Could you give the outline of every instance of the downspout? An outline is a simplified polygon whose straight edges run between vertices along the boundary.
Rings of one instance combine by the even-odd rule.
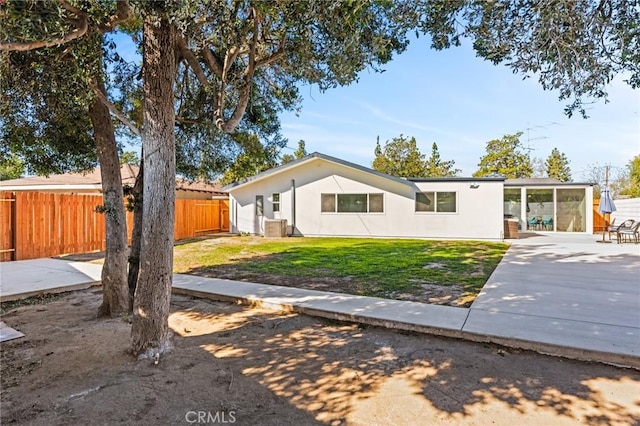
[[[295,203],[296,205],[295,181],[293,178],[291,181],[291,232],[288,236],[293,236],[295,232],[296,216],[296,212]]]

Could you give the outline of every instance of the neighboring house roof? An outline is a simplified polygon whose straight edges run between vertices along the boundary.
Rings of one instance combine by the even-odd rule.
[[[462,181],[504,181],[504,177],[472,178],[402,178],[390,175],[347,161],[317,152],[314,152],[304,157],[283,165],[273,168],[250,177],[223,187],[222,190],[227,191],[241,187],[258,181],[309,162],[320,159],[379,177],[397,182],[402,184],[411,186],[413,182],[425,182]]]
[[[100,168],[98,167],[92,170],[82,173],[69,173],[46,176],[34,176],[10,180],[0,181],[0,190],[8,191],[33,190],[67,190],[71,191],[76,190],[101,190],[101,181]],[[203,182],[192,182],[179,178],[176,181],[176,189],[179,190],[205,192],[221,194],[220,185],[214,185]],[[133,185],[140,168],[138,166],[125,164],[121,166],[120,170],[123,184]]]
[[[553,178],[519,178],[515,179],[505,179],[505,186],[515,186],[519,187],[526,186],[592,186],[596,185],[595,183],[585,182],[586,183],[574,182],[563,182],[557,179]]]
[[[176,181],[176,189],[180,190],[191,191],[210,192],[218,194],[226,194],[226,192],[222,191],[220,184],[209,184],[205,182],[201,181],[190,181],[183,179],[178,178]]]
[[[0,188],[9,187],[24,187],[21,189],[31,189],[28,187],[43,186],[59,186],[63,189],[65,186],[74,187],[81,186],[89,188],[95,186],[99,187],[101,184],[100,168],[98,167],[90,171],[77,173],[55,174],[48,176],[33,176],[10,180],[0,181]],[[120,168],[123,184],[134,184],[136,176],[139,170],[139,166],[124,165]]]

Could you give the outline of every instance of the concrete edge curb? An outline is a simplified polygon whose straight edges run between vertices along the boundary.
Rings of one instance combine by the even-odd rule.
[[[83,290],[103,284],[100,280],[96,281],[82,283],[38,290],[22,293],[14,294],[7,296],[0,294],[0,303],[11,302],[25,299],[33,297],[40,297],[49,294],[56,294],[80,290]]]
[[[479,334],[461,330],[427,326],[376,318],[362,315],[341,313],[283,303],[267,302],[257,298],[229,296],[189,289],[178,288],[174,287],[172,291],[177,294],[219,301],[237,303],[254,307],[260,307],[274,310],[299,313],[317,317],[352,322],[398,330],[415,332],[470,341],[481,343],[491,343],[509,348],[533,351],[541,354],[588,362],[595,362],[612,365],[618,367],[640,370],[640,357],[575,348],[508,337]]]
[[[259,298],[222,295],[203,291],[173,287],[171,293],[224,302],[237,303],[249,306],[289,312],[293,312],[318,317],[382,327],[391,329],[421,333],[482,343],[490,343],[514,349],[528,350],[542,354],[581,361],[602,363],[624,368],[629,368],[640,370],[640,357],[575,348],[508,337],[480,334],[454,329],[415,324],[372,317],[364,315],[341,313],[291,304],[272,302],[267,302]],[[0,303],[15,301],[51,294],[56,294],[88,289],[101,284],[101,280],[85,283],[5,296],[0,296]]]

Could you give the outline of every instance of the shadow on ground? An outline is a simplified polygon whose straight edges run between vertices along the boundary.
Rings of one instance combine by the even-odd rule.
[[[2,344],[2,423],[46,425],[87,423],[122,424],[188,424],[188,412],[203,412],[232,417],[238,425],[294,425],[323,424],[386,425],[435,424],[553,424],[630,425],[640,421],[639,396],[640,372],[597,364],[576,362],[523,351],[508,351],[496,346],[386,330],[314,318],[174,295],[169,323],[174,333],[174,350],[157,365],[147,361],[136,361],[125,352],[129,337],[129,324],[121,319],[95,319],[101,297],[98,290],[71,293],[48,304],[14,308],[3,316],[3,321],[25,333],[27,338]]]

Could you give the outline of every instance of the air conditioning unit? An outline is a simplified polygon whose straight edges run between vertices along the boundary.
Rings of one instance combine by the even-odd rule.
[[[286,236],[287,228],[287,219],[265,219],[264,224],[264,238],[277,238]]]

